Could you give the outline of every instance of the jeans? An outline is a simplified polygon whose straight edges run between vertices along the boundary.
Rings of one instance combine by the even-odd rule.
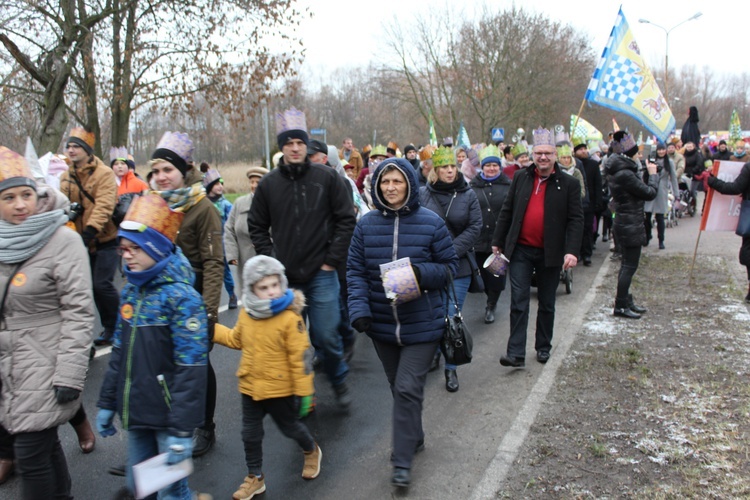
[[[304,313],[305,317],[309,317],[309,331],[312,342],[322,355],[322,363],[323,369],[332,385],[337,386],[343,384],[349,369],[343,358],[343,348],[339,328],[341,317],[338,277],[336,271],[327,271],[320,269],[311,280],[305,283],[290,284],[290,287],[298,289],[305,295],[307,303]]]
[[[346,281],[339,280],[340,290],[339,296],[340,296],[339,304],[341,319],[338,329],[342,340],[343,346],[351,346],[355,341],[355,332],[351,325],[348,309],[347,299],[348,301],[348,291]]]
[[[22,499],[27,500],[54,499],[72,499],[71,492],[71,479],[68,471],[67,464],[58,436],[57,427],[53,427],[42,431],[14,434],[14,451],[17,469],[21,478]]]
[[[554,325],[556,292],[560,279],[561,266],[546,267],[544,263],[544,249],[531,247],[523,245],[517,245],[511,258],[509,271],[511,287],[510,337],[507,348],[507,356],[525,359],[527,332],[529,318],[531,281],[532,275],[536,274],[538,305],[535,348],[537,352],[550,352]]]
[[[117,239],[97,246],[95,253],[89,253],[93,285],[94,299],[106,337],[111,337],[116,325],[119,303],[119,294],[114,284],[114,276],[121,260],[117,254]]]
[[[468,276],[460,278],[454,278],[455,301],[458,305],[459,309],[462,309],[471,281],[471,276]],[[441,297],[444,304],[447,304],[448,308],[448,315],[452,316],[456,314],[455,305],[453,298],[450,298],[441,290]],[[445,370],[456,370],[456,365],[445,363]],[[453,291],[451,291],[451,295],[453,295]]]
[[[625,307],[629,295],[629,291],[632,281],[633,276],[637,270],[641,253],[641,246],[622,246],[621,251],[622,255],[621,266],[618,276],[616,303],[616,307]]]
[[[231,270],[227,261],[224,257],[224,275],[223,279],[225,288],[227,292],[230,297],[235,294],[235,285]]]
[[[126,479],[129,490],[135,495],[135,486],[132,468],[135,465],[155,456],[169,451],[166,444],[169,434],[166,430],[136,429],[130,429],[127,434],[128,438],[128,451],[126,473]],[[145,498],[151,500],[192,500],[192,493],[188,486],[188,478],[184,478],[157,492],[157,495],[151,495]]]
[[[248,474],[257,476],[261,476],[262,472],[263,456],[262,443],[264,435],[263,418],[269,413],[283,435],[296,441],[305,452],[315,451],[315,442],[307,426],[298,419],[298,408],[294,396],[255,401],[249,396],[242,393],[242,437]]]
[[[393,399],[393,421],[392,425],[393,441],[392,466],[397,467],[410,468],[415,451],[420,441],[424,441],[424,433],[422,423],[422,413],[426,376],[432,359],[437,347],[437,342],[414,344],[402,346],[372,340],[390,386]]]

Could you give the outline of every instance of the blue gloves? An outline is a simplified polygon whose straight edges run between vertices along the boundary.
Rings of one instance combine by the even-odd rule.
[[[97,415],[96,420],[96,427],[97,431],[102,437],[106,437],[114,435],[117,431],[113,424],[115,414],[115,410],[104,409],[100,409]]]
[[[183,437],[169,436],[166,443],[168,448],[167,464],[172,465],[192,457],[193,443],[193,437]]]

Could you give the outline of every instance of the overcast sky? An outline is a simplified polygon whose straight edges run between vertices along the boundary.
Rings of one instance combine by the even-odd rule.
[[[589,35],[595,52],[599,57],[607,41],[620,5],[649,66],[663,65],[666,41],[664,31],[652,25],[639,23],[638,19],[643,18],[669,29],[698,12],[703,15],[676,28],[669,36],[669,67],[674,68],[689,64],[706,65],[721,73],[735,73],[750,72],[750,53],[747,49],[748,31],[750,24],[750,2],[746,0],[717,0],[710,2],[691,0],[595,0],[588,1],[529,0],[515,3],[527,10],[546,13],[551,18],[573,26]],[[401,21],[410,17],[415,23],[429,20],[430,12],[443,11],[442,1],[414,0],[299,0],[299,6],[308,6],[315,14],[314,18],[304,22],[299,32],[307,49],[304,71],[356,66],[378,58],[378,49],[383,47],[378,40],[382,26],[397,17]],[[514,4],[508,0],[458,0],[447,4],[472,13],[475,6],[485,4],[502,11]]]

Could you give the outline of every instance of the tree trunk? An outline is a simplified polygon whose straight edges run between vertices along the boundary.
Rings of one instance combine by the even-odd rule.
[[[128,5],[125,32],[125,45],[121,47],[123,20],[119,10],[120,3],[116,0],[113,5],[116,13],[113,17],[113,44],[112,48],[113,68],[113,87],[111,109],[111,143],[113,147],[127,146],[129,141],[129,131],[130,117],[132,112],[133,86],[131,81],[132,75],[132,57],[134,50],[133,44],[135,39],[137,0],[131,0]]]

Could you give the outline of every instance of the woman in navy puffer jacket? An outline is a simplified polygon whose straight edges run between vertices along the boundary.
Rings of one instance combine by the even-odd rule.
[[[419,185],[415,170],[405,159],[393,158],[382,162],[374,172],[371,193],[376,209],[364,215],[357,224],[352,239],[347,262],[348,306],[353,326],[371,337],[388,379],[394,400],[393,425],[392,484],[405,488],[410,482],[410,470],[413,454],[424,448],[424,433],[422,427],[422,404],[427,371],[444,329],[444,308],[440,292],[448,283],[449,273],[455,274],[458,268],[458,259],[445,223],[437,214],[420,206],[418,193]],[[386,297],[380,274],[380,265],[408,256],[422,291],[417,299],[396,306]]]

